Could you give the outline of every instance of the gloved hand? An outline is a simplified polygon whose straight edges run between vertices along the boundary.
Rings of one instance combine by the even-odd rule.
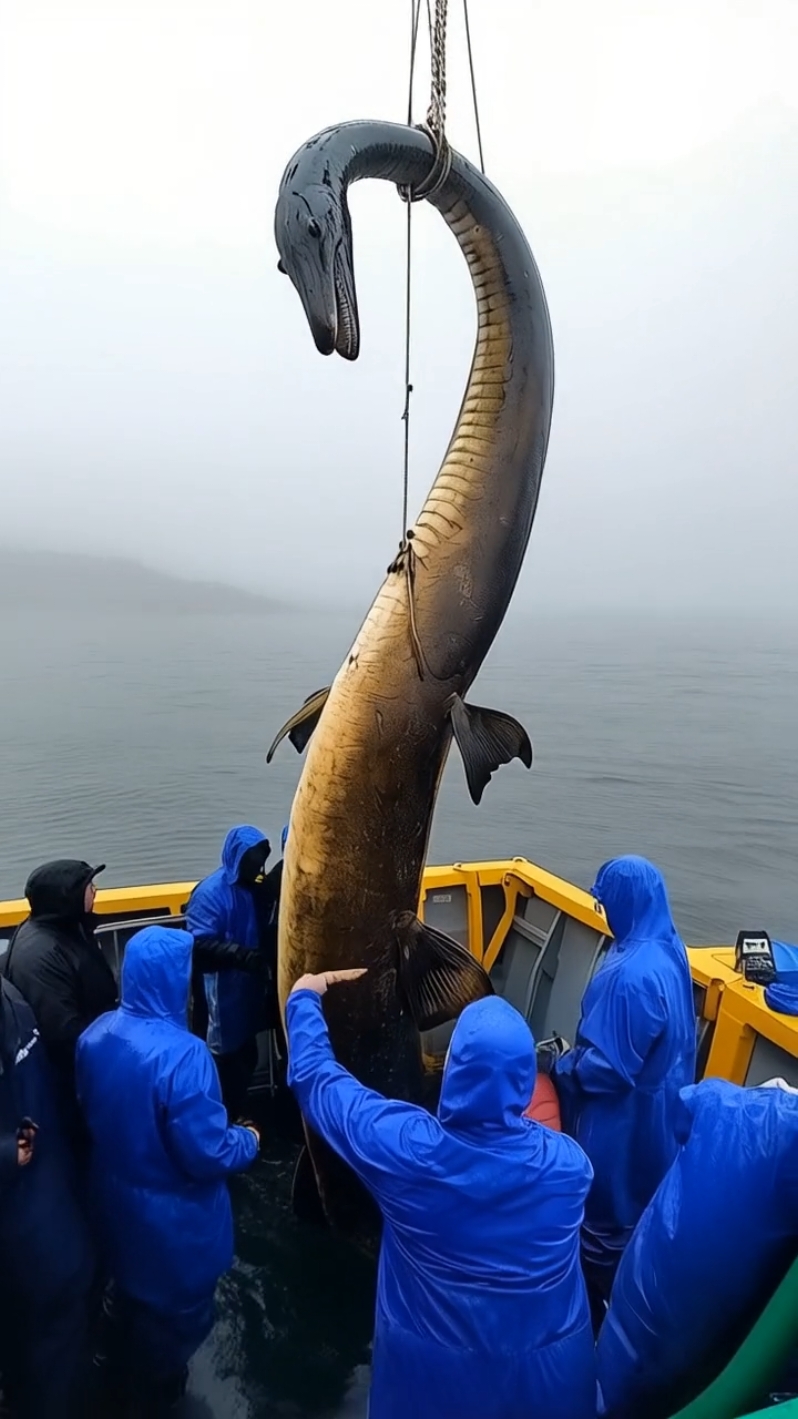
[[[243,1118],[236,1120],[237,1125],[250,1131],[254,1136],[259,1148],[261,1140],[260,1130],[256,1124],[251,1120]]]
[[[17,1130],[17,1164],[21,1167],[27,1166],[33,1158],[34,1149],[38,1125],[30,1118],[26,1116],[22,1120]]]
[[[257,949],[249,949],[242,947],[235,947],[235,957],[230,962],[234,967],[251,974],[267,976],[269,972],[269,963],[264,951]]]
[[[193,966],[201,973],[214,973],[221,970],[235,969],[255,974],[268,974],[268,962],[264,953],[256,949],[251,949],[232,942],[201,939],[195,941],[193,952]]]
[[[538,1073],[549,1076],[553,1073],[557,1061],[566,1051],[571,1046],[561,1037],[556,1036],[541,1042],[536,1046],[536,1058]]]

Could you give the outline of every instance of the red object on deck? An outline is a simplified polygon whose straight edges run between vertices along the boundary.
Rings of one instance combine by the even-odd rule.
[[[546,1075],[538,1074],[532,1098],[523,1115],[556,1131],[562,1131],[559,1103],[555,1087],[551,1079]]]

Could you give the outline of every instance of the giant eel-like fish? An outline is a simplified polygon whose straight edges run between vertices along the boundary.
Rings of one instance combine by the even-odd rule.
[[[330,689],[315,693],[282,729],[268,755],[285,734],[307,755],[291,813],[282,880],[278,943],[280,1008],[300,974],[344,967],[369,967],[361,980],[327,993],[325,1010],[336,1055],[359,1079],[390,1097],[419,1101],[424,1090],[420,1032],[455,1017],[468,1002],[491,992],[490,981],[468,950],[418,920],[417,909],[433,810],[452,738],[462,754],[470,796],[477,804],[493,771],[516,756],[531,767],[532,749],[524,728],[506,714],[469,704],[465,698],[499,630],[519,574],[531,532],[548,444],[553,396],[553,345],[546,299],[534,258],[520,226],[495,186],[463,157],[452,151],[449,173],[429,198],[451,229],[468,263],[478,307],[476,348],[460,414],[440,471]],[[353,122],[324,130],[295,153],[282,179],[274,222],[281,266],[299,293],[318,350],[354,360],[360,349],[347,190],[352,182],[369,177],[388,180],[407,192],[427,180],[436,154],[427,131],[381,122]],[[328,1221],[354,1231],[362,1201],[350,1172],[306,1129],[315,1180]]]

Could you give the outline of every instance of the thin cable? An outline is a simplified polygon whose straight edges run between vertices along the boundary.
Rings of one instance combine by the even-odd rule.
[[[405,311],[405,393],[402,419],[404,427],[403,482],[403,498],[400,549],[406,546],[409,493],[409,471],[410,397],[412,393],[412,385],[410,379],[411,351],[411,283],[412,261],[412,200],[405,203],[407,208],[406,231],[406,288]],[[413,94],[418,35],[422,0],[411,0],[411,43],[407,121],[408,127],[412,126],[413,116]]]
[[[413,103],[413,95],[418,34],[421,8],[421,0],[410,0],[411,6],[411,40],[409,74],[409,84],[407,118],[407,127],[412,126]]]
[[[405,314],[405,402],[402,417],[404,425],[403,503],[401,535],[401,545],[405,546],[408,522],[409,470],[410,399],[413,388],[410,378],[411,346],[411,282],[412,260],[412,213],[413,203],[409,200],[406,204],[407,209],[406,228],[406,291]]]
[[[414,201],[434,196],[448,179],[451,166],[451,152],[445,134],[446,94],[446,51],[448,0],[435,0],[434,20],[431,0],[426,0],[430,48],[431,81],[426,123],[421,126],[432,140],[434,157],[432,169],[425,179],[414,188],[399,189],[407,204],[406,251],[405,349],[405,398],[402,418],[404,425],[403,508],[400,550],[408,550],[410,537],[408,527],[410,444],[410,399],[414,388],[411,382],[412,208]],[[421,0],[411,0],[411,43],[408,106],[408,127],[413,125],[413,92],[421,7]]]
[[[471,34],[470,29],[468,0],[463,0],[469,66],[470,72],[474,113],[480,164],[481,172],[485,174],[485,166],[481,130],[477,89],[472,49]]]

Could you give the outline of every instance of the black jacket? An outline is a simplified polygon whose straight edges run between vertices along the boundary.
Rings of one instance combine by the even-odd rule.
[[[75,1399],[80,1367],[87,1340],[89,1290],[94,1273],[94,1257],[83,1213],[76,1199],[73,1165],[60,1128],[49,1064],[30,1008],[11,984],[0,978],[0,1275],[0,1359],[6,1384],[17,1390],[17,1410],[24,1419],[68,1419],[72,1412],[85,1413]],[[22,1168],[16,1164],[17,1131],[26,1119],[38,1125],[31,1162]]]
[[[76,1148],[85,1150],[89,1139],[77,1103],[74,1074],[75,1049],[79,1036],[97,1018],[118,1005],[118,984],[93,934],[99,919],[84,912],[85,889],[93,874],[89,864],[72,860],[57,860],[34,870],[25,887],[32,914],[16,930],[0,970],[18,989],[34,1013],[51,1064],[63,1124],[69,1140]],[[204,941],[194,944],[194,969],[198,975],[228,969],[264,970],[262,955],[226,941]]]
[[[17,988],[33,1011],[52,1069],[61,1120],[71,1142],[78,1146],[88,1141],[76,1100],[74,1073],[75,1046],[80,1035],[98,1016],[116,1007],[118,996],[116,980],[93,934],[98,920],[84,912],[84,893],[93,871],[86,863],[57,860],[34,871],[25,887],[32,914],[16,930],[2,965],[2,974]]]

